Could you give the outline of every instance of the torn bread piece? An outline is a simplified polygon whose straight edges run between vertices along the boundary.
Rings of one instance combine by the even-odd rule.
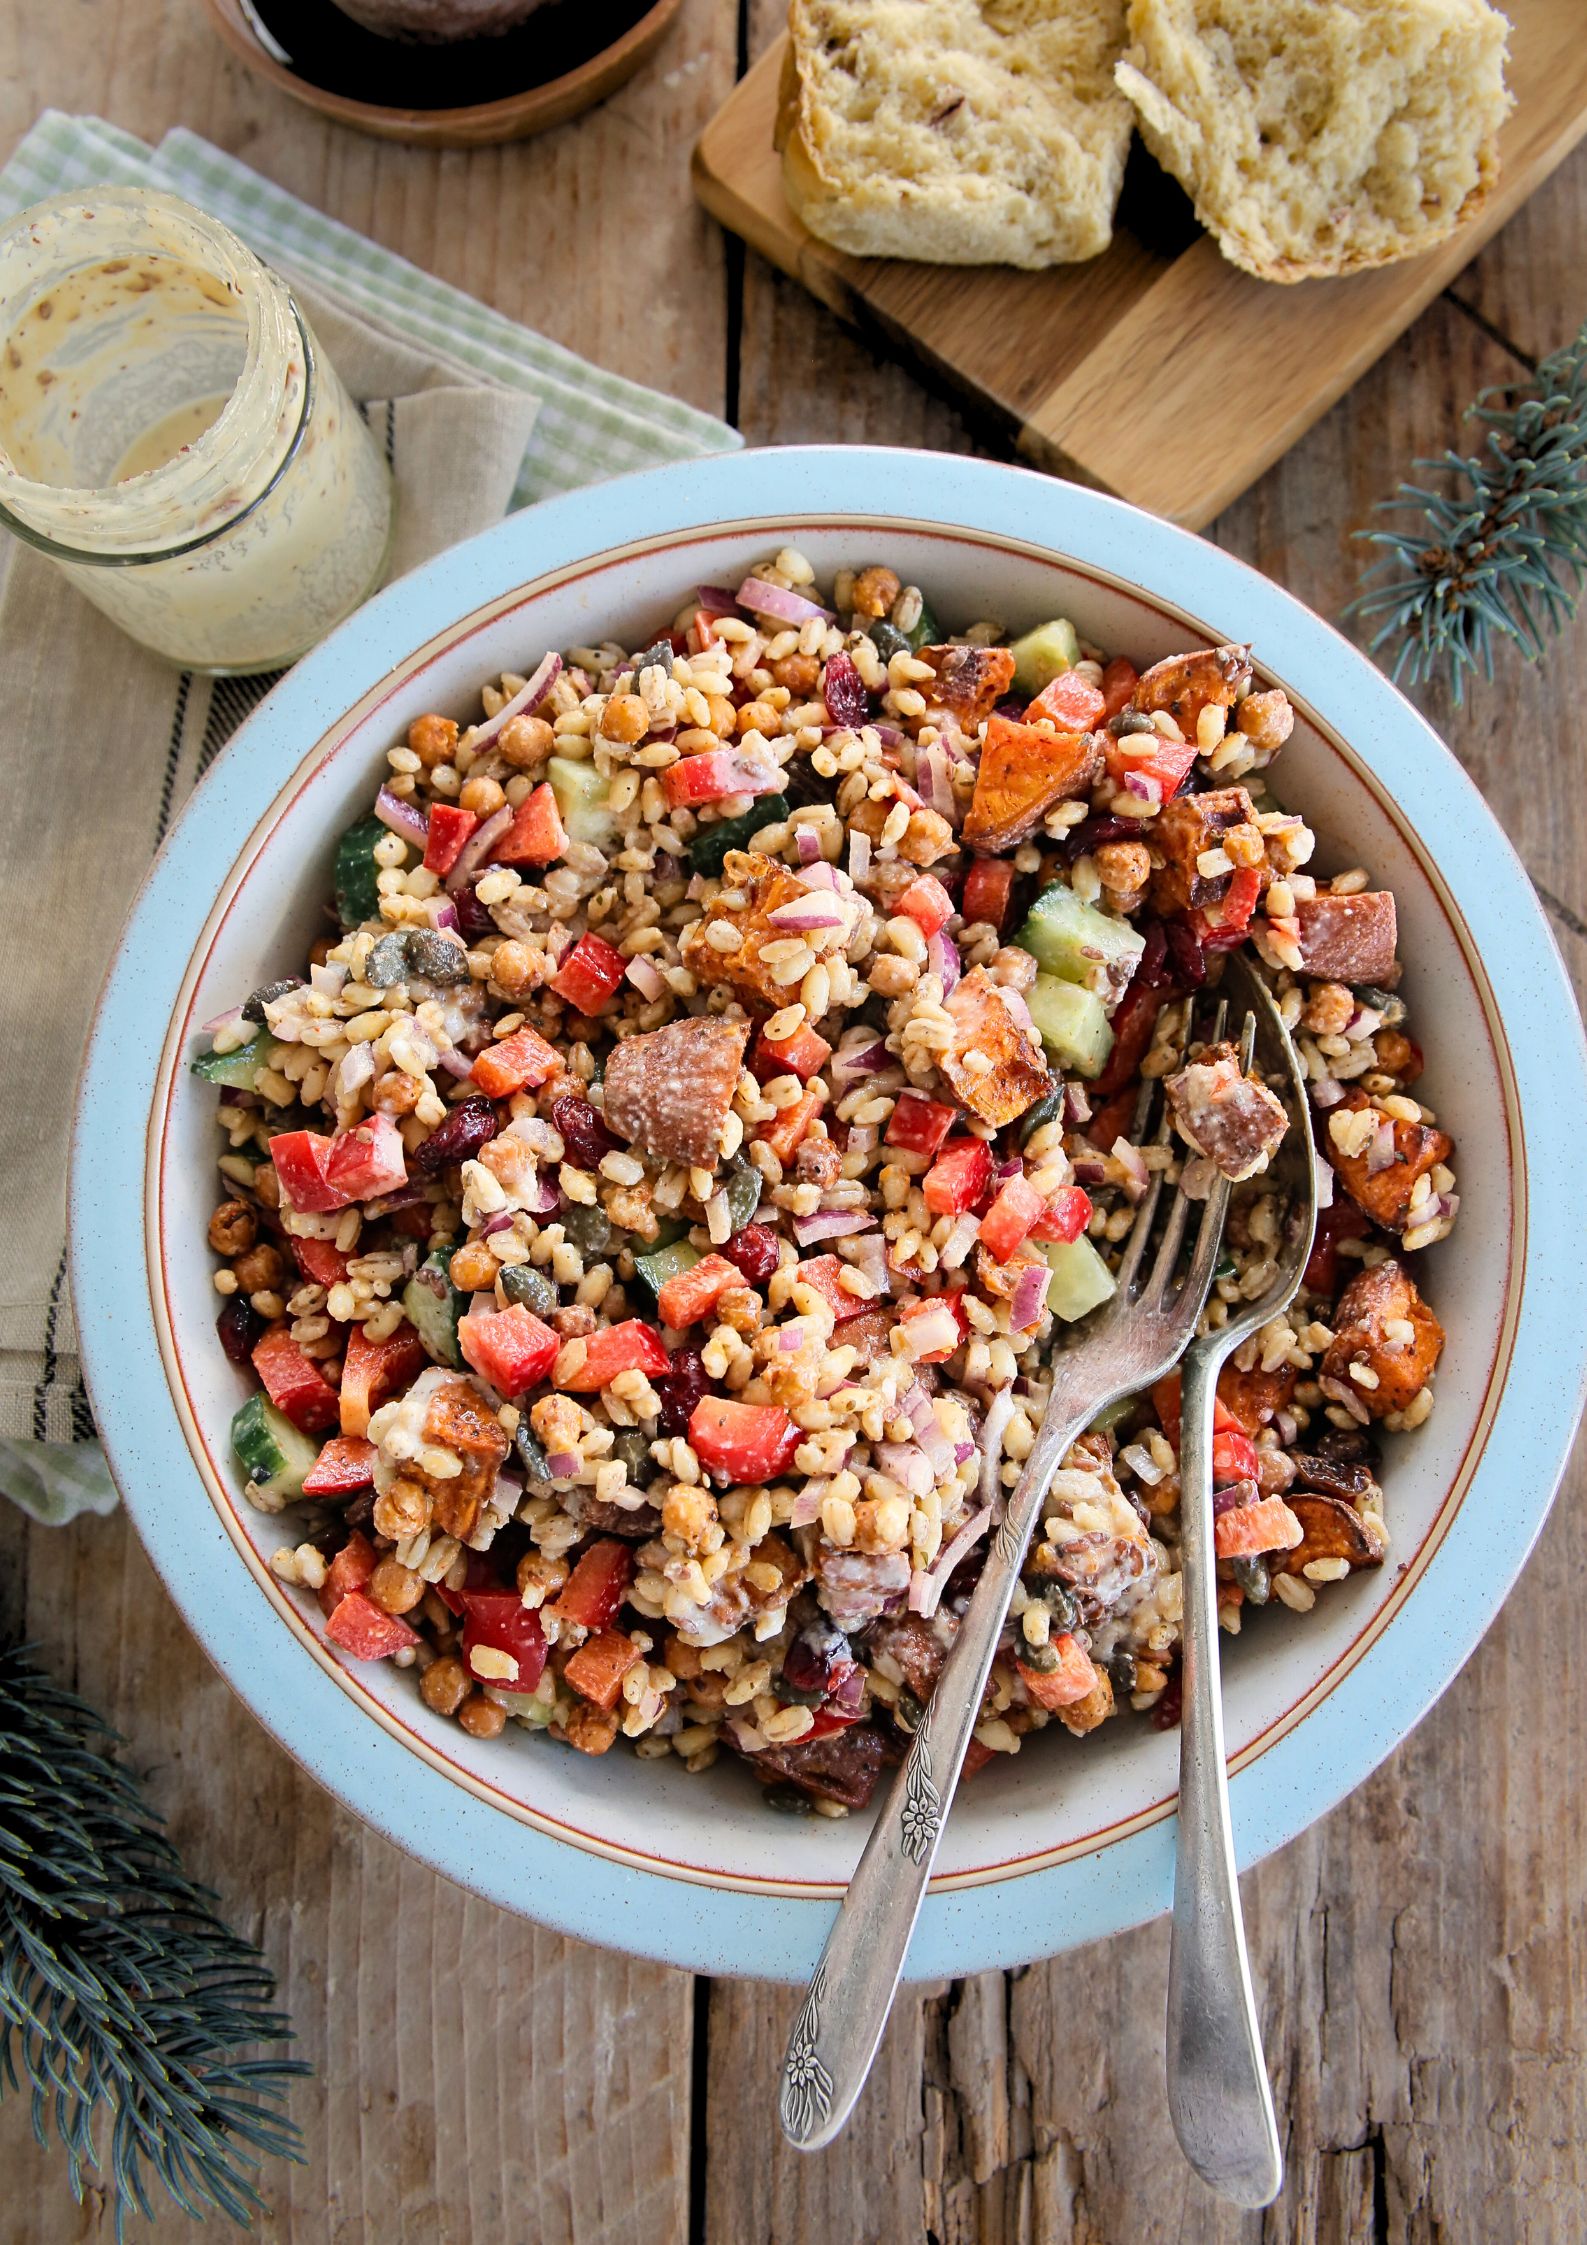
[[[1181,1137],[1231,1181],[1240,1182],[1263,1170],[1285,1135],[1288,1119],[1282,1101],[1254,1074],[1244,1073],[1235,1046],[1226,1042],[1212,1046],[1165,1082],[1165,1094]]]

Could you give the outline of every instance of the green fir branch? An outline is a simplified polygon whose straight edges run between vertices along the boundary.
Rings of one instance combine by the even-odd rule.
[[[1362,575],[1363,591],[1346,612],[1379,623],[1370,650],[1394,647],[1393,677],[1418,685],[1447,673],[1457,704],[1463,700],[1467,676],[1478,671],[1491,681],[1497,643],[1508,639],[1530,661],[1542,655],[1548,637],[1572,617],[1587,570],[1587,332],[1586,326],[1574,341],[1544,361],[1530,383],[1484,390],[1468,413],[1487,429],[1481,452],[1414,462],[1443,480],[1434,488],[1405,483],[1377,512],[1413,514],[1411,525],[1355,533],[1384,552]]]
[[[0,2095],[30,2087],[34,2135],[47,2144],[52,2127],[66,2149],[70,2185],[79,2201],[93,2169],[113,2188],[118,2241],[130,2206],[150,2216],[149,2181],[156,2180],[195,2219],[217,2210],[245,2228],[263,2203],[252,2178],[264,2156],[302,2157],[298,2129],[277,2107],[288,2079],[312,2069],[282,2056],[243,2058],[242,2049],[290,2037],[290,2022],[273,2008],[275,1982],[259,1950],[230,1931],[213,1911],[214,1895],[191,1880],[131,1776],[99,1748],[116,1738],[92,1711],[15,1650],[0,1655]],[[101,2115],[109,2121],[108,2157],[94,2139]]]

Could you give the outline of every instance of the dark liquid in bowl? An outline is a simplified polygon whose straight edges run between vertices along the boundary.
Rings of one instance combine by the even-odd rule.
[[[560,78],[608,49],[648,12],[654,0],[604,0],[592,7],[587,0],[547,0],[520,27],[499,36],[425,46],[381,37],[363,29],[326,0],[252,0],[249,11],[265,34],[295,75],[322,90],[372,105],[424,111],[468,107],[499,100]]]

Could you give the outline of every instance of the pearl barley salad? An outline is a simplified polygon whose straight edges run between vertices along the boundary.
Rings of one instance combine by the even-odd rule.
[[[1233,1632],[1254,1605],[1309,1610],[1322,1588],[1386,1557],[1379,1442],[1426,1419],[1443,1333],[1411,1270],[1456,1216],[1452,1142],[1413,1091],[1423,1065],[1399,999],[1395,904],[1361,869],[1312,874],[1313,835],[1267,791],[1293,712],[1236,644],[1188,652],[1144,670],[1054,620],[1013,641],[991,620],[954,633],[882,562],[842,570],[828,590],[786,549],[733,589],[699,589],[643,649],[579,647],[482,686],[482,716],[421,715],[392,749],[373,810],[336,844],[334,908],[305,968],[213,1023],[196,1072],[219,1087],[226,1199],[211,1218],[221,1346],[255,1383],[231,1430],[252,1505],[293,1521],[274,1572],[320,1603],[326,1638],[353,1662],[393,1659],[433,1711],[488,1739],[513,1721],[591,1755],[618,1741],[700,1772],[727,1746],[784,1807],[860,1807],[921,1716],[1044,1405],[1051,1353],[1112,1290],[1120,1246],[1155,1166],[1204,1193],[1215,1167],[1239,1179],[1209,1323],[1269,1287],[1281,1215],[1263,1175],[1285,1117],[1229,1046],[1185,1048],[1192,994],[1244,943],[1266,970],[1309,1074],[1324,1204],[1302,1293],[1223,1372],[1214,1445],[1221,1620]],[[1056,1721],[1084,1735],[1127,1704],[1165,1724],[1176,1716],[1180,1614],[1176,1376],[1109,1414],[1070,1451],[1026,1560],[977,1731],[972,1768]],[[1141,1080],[1164,1076],[1176,1138],[1131,1143]]]

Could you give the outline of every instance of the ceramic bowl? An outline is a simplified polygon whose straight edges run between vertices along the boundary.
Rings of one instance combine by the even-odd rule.
[[[1587,1353],[1587,1264],[1567,1208],[1587,1076],[1577,1011],[1530,883],[1480,797],[1422,719],[1338,633],[1227,553],[1110,499],[1001,465],[896,451],[821,448],[739,454],[616,481],[522,513],[389,588],[292,672],[237,735],[177,824],[134,911],[104,993],[82,1086],[72,1183],[76,1297],[89,1385],[116,1478],[155,1563],[195,1633],[262,1722],[351,1809],[453,1878],[564,1931],[694,1969],[802,1978],[813,1963],[866,1823],[774,1816],[729,1757],[703,1777],[619,1750],[595,1761],[516,1730],[488,1744],[427,1713],[409,1675],[343,1661],[322,1641],[318,1609],[267,1571],[284,1527],[243,1504],[226,1432],[248,1384],[217,1349],[206,1219],[216,1197],[214,1093],[186,1072],[199,1023],[300,962],[322,919],[335,837],[367,808],[388,747],[421,710],[474,711],[481,680],[531,667],[545,649],[609,637],[641,645],[698,582],[735,582],[753,558],[791,539],[828,579],[837,565],[884,558],[957,625],[990,614],[1019,630],[1058,612],[1139,663],[1208,640],[1251,639],[1262,679],[1285,686],[1299,713],[1278,785],[1316,829],[1322,870],[1360,863],[1397,895],[1412,1023],[1428,1054],[1423,1094],[1456,1138],[1461,1213],[1453,1238],[1418,1260],[1418,1273],[1450,1329],[1431,1422],[1388,1450],[1389,1565],[1329,1591],[1305,1618],[1269,1609],[1225,1649],[1236,1844],[1247,1864],[1298,1833],[1368,1774],[1448,1684],[1498,1608],[1542,1522],[1571,1442]],[[1003,1967],[1146,1919],[1169,1901],[1178,1736],[1122,1718],[1084,1744],[1048,1733],[976,1777],[955,1811],[909,1964],[916,1977]]]

